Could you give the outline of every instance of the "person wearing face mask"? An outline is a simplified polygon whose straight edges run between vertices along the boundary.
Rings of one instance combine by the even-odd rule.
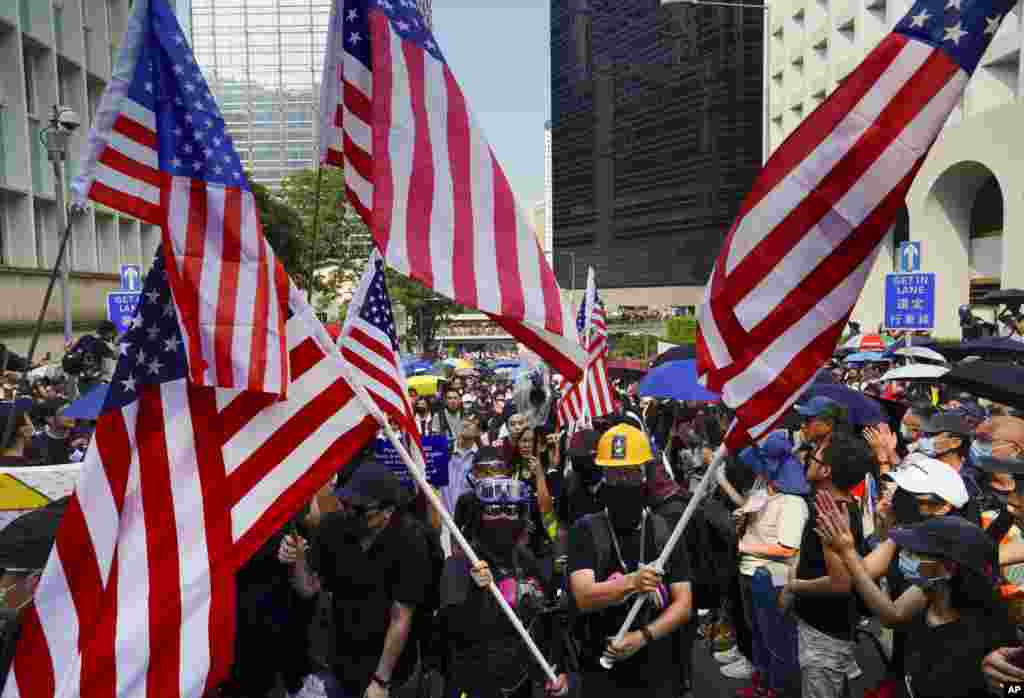
[[[596,466],[594,460],[601,433],[595,430],[582,430],[574,433],[569,442],[567,453],[572,463],[571,471],[566,475],[564,486],[564,496],[560,499],[559,516],[566,526],[571,526],[583,516],[601,511],[604,507],[598,496],[602,477],[601,469]]]
[[[989,535],[999,546],[1000,552],[1013,546],[1024,544],[1024,471],[1024,461],[1015,458],[1003,459],[985,456],[979,458],[976,465],[982,473],[1005,473],[1013,475],[1015,479],[1015,488],[1007,493],[1001,507],[982,513],[983,525]],[[1003,582],[1000,588],[1001,596],[1009,605],[1014,622],[1024,626],[1024,563],[1016,564],[1005,564],[1001,567]]]
[[[1008,619],[1006,608],[995,593],[994,572],[998,561],[995,545],[982,529],[957,516],[936,517],[914,526],[894,530],[890,537],[900,549],[898,565],[911,586],[893,601],[877,586],[858,552],[849,528],[845,507],[823,493],[817,497],[818,522],[817,531],[824,544],[836,553],[850,572],[854,588],[885,626],[906,629],[906,641],[903,650],[903,680],[894,686],[901,696],[912,698],[972,698],[986,694],[985,678],[981,670],[983,659],[995,649],[1015,642],[1016,634]]]
[[[417,648],[413,638],[413,621],[418,608],[427,602],[434,579],[434,560],[422,525],[397,512],[409,498],[395,474],[366,451],[356,463],[349,481],[335,491],[340,509],[324,516],[312,546],[293,534],[283,539],[278,554],[279,561],[292,566],[292,585],[301,598],[311,598],[323,589],[331,592],[335,634],[331,640],[329,698],[383,698],[396,693],[410,677],[417,660]]]
[[[429,400],[424,396],[417,396],[413,402],[414,414],[414,420],[418,430],[422,436],[427,436],[433,434],[433,417],[431,414]]]
[[[450,445],[454,444],[461,432],[463,412],[462,392],[451,386],[444,391],[444,402],[440,409],[434,416],[431,428],[431,433],[448,435]]]
[[[970,447],[971,426],[960,415],[945,412],[936,412],[920,422],[920,437],[917,442],[917,452],[929,458],[933,458],[948,465],[960,475],[963,480],[969,499],[962,512],[963,516],[976,525],[980,525],[981,519],[980,500],[983,492],[975,480],[964,471],[965,460]]]
[[[599,494],[605,510],[579,518],[569,533],[569,585],[581,647],[582,684],[585,695],[601,696],[671,698],[680,695],[680,671],[675,665],[678,647],[671,636],[690,619],[692,611],[691,575],[684,545],[676,545],[663,572],[650,566],[659,556],[671,533],[664,518],[648,511],[647,467],[654,459],[648,439],[640,429],[621,424],[605,433],[598,442],[595,464],[603,470],[603,479]],[[625,618],[637,593],[650,595],[633,626],[620,643],[613,640]],[[600,667],[602,655],[613,661],[610,671]]]
[[[996,416],[983,421],[975,431],[975,437],[970,450],[970,459],[973,465],[986,457],[1000,459],[1020,458],[1024,452],[1024,419],[1006,416]],[[990,472],[980,480],[990,508],[1002,508],[1005,504],[1007,494],[1015,488],[1015,479],[1012,473]]]
[[[921,428],[922,422],[930,416],[935,411],[933,406],[929,404],[915,404],[908,409],[901,420],[899,434],[903,443],[905,448],[909,451],[916,450],[916,442],[922,437]]]
[[[481,560],[473,567],[465,556],[449,557],[442,575],[439,619],[448,647],[448,687],[453,695],[464,695],[474,698],[527,698],[534,695],[533,688],[544,680],[527,648],[488,590],[492,581],[533,636],[552,639],[540,645],[548,661],[554,663],[559,681],[545,685],[549,695],[564,695],[568,687],[564,637],[552,637],[559,632],[554,625],[542,628],[549,618],[539,614],[546,605],[546,592],[554,588],[550,567],[538,560],[524,543],[532,496],[525,481],[504,477],[477,480],[473,494],[477,502],[471,545]]]

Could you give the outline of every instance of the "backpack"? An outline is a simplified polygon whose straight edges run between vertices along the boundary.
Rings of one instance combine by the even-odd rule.
[[[593,540],[596,555],[595,570],[595,579],[600,582],[614,568],[619,567],[610,533],[610,524],[604,511],[583,516],[576,524],[581,529],[589,530]],[[593,622],[598,614],[582,614],[579,610],[570,585],[569,602],[569,610],[573,628],[582,650],[581,654],[585,657],[589,649],[592,653],[604,645],[607,639],[600,636],[598,629]],[[647,519],[650,530],[649,536],[653,537],[655,558],[664,548],[671,534],[667,521],[660,515],[650,512]],[[641,611],[641,617],[645,614],[650,613],[651,605],[646,603]]]

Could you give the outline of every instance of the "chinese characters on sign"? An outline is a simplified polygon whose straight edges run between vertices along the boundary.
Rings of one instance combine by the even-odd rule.
[[[923,330],[934,329],[935,295],[935,273],[913,273],[911,274],[890,274],[886,275],[885,296],[885,324],[887,329],[896,330]]]

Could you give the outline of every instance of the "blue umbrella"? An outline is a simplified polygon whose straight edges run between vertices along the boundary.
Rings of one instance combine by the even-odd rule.
[[[698,383],[696,369],[696,361],[691,359],[664,363],[648,372],[640,383],[638,389],[638,394],[643,397],[654,397],[666,399],[710,402],[719,400],[720,396],[707,390]]]
[[[64,416],[80,419],[93,420],[97,420],[106,400],[109,389],[109,383],[100,383],[90,391],[68,406],[63,413]]]
[[[434,365],[433,362],[420,359],[414,359],[403,363],[403,370],[407,376],[426,372],[430,372]]]
[[[511,369],[520,368],[521,362],[517,360],[502,360],[494,362],[491,366],[491,370],[506,369]]]
[[[885,361],[883,352],[858,352],[848,356],[843,360],[847,363],[864,363]]]
[[[844,385],[813,383],[800,398],[799,402],[804,403],[815,397],[823,396],[832,400],[846,408],[850,422],[854,425],[861,426],[875,425],[879,423],[888,421],[880,403],[865,394]]]

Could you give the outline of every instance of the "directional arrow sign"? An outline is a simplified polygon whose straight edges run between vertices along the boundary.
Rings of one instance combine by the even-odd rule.
[[[142,289],[141,278],[141,271],[139,265],[121,264],[121,277],[122,291],[133,292],[140,292]]]
[[[906,273],[919,272],[921,267],[921,242],[907,242],[901,244],[899,250],[899,260],[901,272]]]

